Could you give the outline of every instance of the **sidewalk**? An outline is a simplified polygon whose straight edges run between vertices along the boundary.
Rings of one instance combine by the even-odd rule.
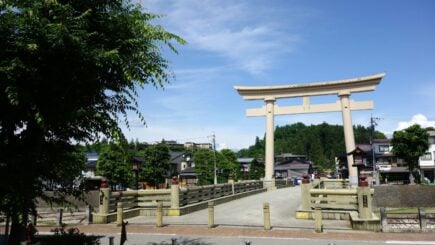
[[[435,241],[435,233],[390,233],[372,232],[348,230],[327,230],[322,233],[315,233],[313,229],[292,229],[274,228],[268,231],[258,227],[242,227],[220,226],[210,229],[205,226],[183,225],[185,226],[170,225],[159,228],[154,226],[142,225],[127,225],[127,236],[130,234],[164,234],[182,236],[217,237],[248,237],[293,238],[309,239],[328,240],[338,240],[383,241],[389,240],[404,241]],[[88,234],[111,234],[113,235],[121,233],[121,227],[111,224],[106,225],[87,225],[77,226],[81,232]],[[52,227],[37,227],[39,232],[49,232]]]

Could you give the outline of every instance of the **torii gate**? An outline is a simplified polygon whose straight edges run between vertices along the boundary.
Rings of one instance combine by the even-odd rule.
[[[266,156],[264,185],[270,189],[276,188],[272,179],[274,172],[274,115],[281,115],[310,113],[333,112],[341,111],[342,113],[346,150],[350,152],[355,149],[355,142],[351,114],[351,110],[364,110],[373,109],[373,101],[353,101],[349,99],[351,93],[373,91],[385,75],[385,73],[380,73],[374,75],[343,80],[302,84],[298,84],[279,86],[236,86],[234,87],[243,98],[245,100],[264,100],[267,105],[260,108],[247,109],[246,114],[248,117],[261,116],[266,116]],[[310,104],[310,96],[332,95],[337,94],[340,100],[335,103],[325,104]],[[280,107],[274,104],[277,99],[288,98],[293,98],[296,97],[303,97],[303,105]],[[352,167],[354,161],[352,155],[347,155],[349,175],[349,181],[352,186],[356,186],[358,181],[357,172],[356,167]]]

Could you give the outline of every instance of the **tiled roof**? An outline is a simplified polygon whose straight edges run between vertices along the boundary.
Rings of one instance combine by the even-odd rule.
[[[242,163],[250,163],[256,158],[237,158],[237,162]]]
[[[391,143],[391,139],[373,139],[373,142],[376,143]]]

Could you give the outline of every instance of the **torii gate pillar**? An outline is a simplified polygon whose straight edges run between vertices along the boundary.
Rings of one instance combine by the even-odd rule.
[[[264,185],[270,189],[275,189],[273,178],[274,172],[274,115],[283,115],[309,113],[334,112],[342,112],[346,150],[347,154],[355,149],[355,142],[351,114],[351,110],[365,110],[373,108],[373,101],[363,101],[357,102],[349,100],[351,93],[373,91],[385,75],[385,73],[379,73],[371,76],[335,81],[305,84],[300,84],[279,86],[249,87],[235,86],[235,88],[242,97],[246,100],[264,100],[267,105],[260,108],[247,109],[246,115],[249,116],[266,116],[266,125],[265,168]],[[310,105],[310,96],[332,95],[331,94],[338,95],[340,101],[330,104],[322,104]],[[275,103],[276,100],[282,98],[293,98],[296,97],[303,97],[303,105],[295,106],[278,107]],[[349,175],[349,182],[351,186],[357,186],[358,180],[356,167],[351,166],[354,164],[353,155],[347,155]]]
[[[275,100],[276,99],[272,98],[265,99],[266,107],[266,139],[265,160],[266,162],[265,167],[265,171],[264,186],[268,188],[274,188],[272,179],[274,174],[274,109],[275,105],[274,104]]]
[[[345,141],[346,152],[349,153],[355,149],[355,143],[353,127],[351,115],[351,109],[349,97],[350,97],[350,93],[341,93],[339,95],[341,106],[344,133]],[[349,163],[354,163],[353,154],[347,154],[347,158],[349,175],[349,182],[353,186],[358,184],[357,168],[350,165]]]

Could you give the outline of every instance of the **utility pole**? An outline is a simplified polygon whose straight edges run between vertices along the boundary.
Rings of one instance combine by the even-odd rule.
[[[214,163],[214,185],[217,185],[217,173],[216,156],[216,146],[215,139],[215,135],[214,131],[212,137],[213,143],[213,147]]]
[[[371,115],[370,122],[371,133],[370,142],[372,150],[372,169],[373,167],[372,173],[373,173],[372,175],[376,182],[375,185],[379,185],[379,173],[377,168],[376,167],[375,151],[374,146],[375,128],[378,124],[376,123],[382,118],[373,117],[373,115]]]

